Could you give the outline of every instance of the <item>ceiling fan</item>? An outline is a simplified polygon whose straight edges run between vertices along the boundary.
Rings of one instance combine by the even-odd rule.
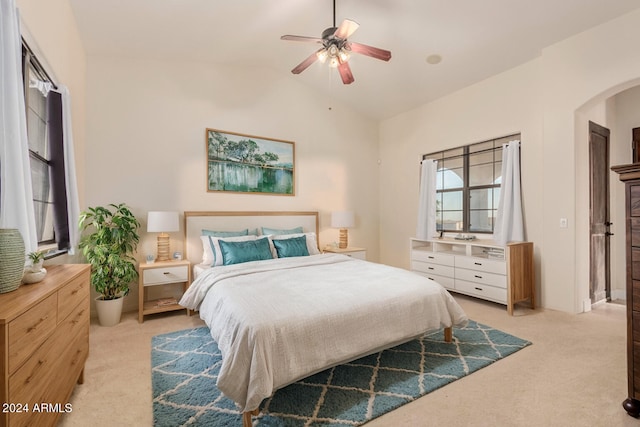
[[[348,41],[348,38],[358,29],[359,25],[357,22],[347,19],[343,20],[340,26],[336,27],[335,0],[333,0],[333,26],[328,28],[323,31],[321,38],[290,35],[285,35],[281,36],[281,40],[308,42],[322,44],[322,47],[313,53],[294,68],[292,70],[292,74],[298,74],[305,70],[317,60],[319,60],[323,63],[328,61],[330,67],[337,68],[342,80],[343,84],[350,84],[355,80],[348,63],[351,52],[357,53],[377,59],[385,61],[389,61],[391,57],[390,51],[354,42]]]

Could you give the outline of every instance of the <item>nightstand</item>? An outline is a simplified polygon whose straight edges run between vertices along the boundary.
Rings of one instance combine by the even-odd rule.
[[[342,249],[336,247],[328,246],[324,248],[323,252],[336,253],[346,255],[357,259],[366,260],[366,248],[349,247]]]
[[[179,310],[185,310],[185,307],[179,305],[177,299],[173,297],[168,298],[164,298],[148,301],[145,300],[146,288],[153,286],[160,286],[182,284],[182,292],[186,291],[190,283],[191,277],[191,263],[185,259],[178,261],[166,261],[151,263],[139,263],[139,310],[138,321],[142,324],[144,315]]]

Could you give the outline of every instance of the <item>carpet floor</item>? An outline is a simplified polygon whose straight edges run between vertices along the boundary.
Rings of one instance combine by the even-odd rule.
[[[266,426],[358,426],[383,414],[482,368],[527,346],[532,343],[471,320],[466,328],[454,329],[454,342],[445,344],[442,331],[434,332],[399,346],[324,371],[283,388],[261,403],[261,413],[253,425]],[[152,337],[152,378],[154,426],[241,426],[242,419],[233,402],[224,396],[215,385],[221,361],[220,351],[205,326]]]

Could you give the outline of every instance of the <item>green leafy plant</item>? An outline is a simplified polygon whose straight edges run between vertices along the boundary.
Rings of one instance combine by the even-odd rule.
[[[79,219],[79,227],[82,232],[90,232],[82,236],[79,246],[85,258],[91,265],[91,284],[104,300],[116,299],[128,294],[130,283],[138,278],[134,255],[139,239],[138,230],[140,223],[125,204],[111,204],[106,207],[91,207],[81,213]]]
[[[33,265],[35,265],[40,262],[44,260],[44,252],[40,251],[36,251],[28,253],[28,257],[31,261]]]

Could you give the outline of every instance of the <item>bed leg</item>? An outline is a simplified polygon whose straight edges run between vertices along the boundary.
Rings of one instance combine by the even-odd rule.
[[[445,342],[449,343],[452,342],[453,333],[452,328],[453,327],[446,327],[448,328],[444,328],[444,338]]]
[[[244,412],[243,415],[243,427],[252,427],[252,416],[257,416],[259,413],[259,409],[254,409],[256,410]]]

